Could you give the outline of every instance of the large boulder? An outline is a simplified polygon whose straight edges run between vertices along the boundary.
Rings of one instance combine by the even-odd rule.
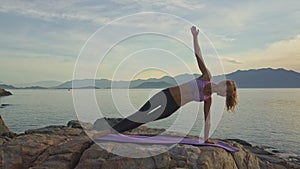
[[[2,145],[1,148],[0,161],[2,161],[2,166],[0,166],[0,168],[15,169],[22,169],[29,168],[43,152],[45,152],[49,147],[54,146],[60,144],[65,141],[67,141],[67,137],[65,136],[56,135],[38,134],[31,134],[29,135],[23,135],[19,136],[12,140]]]
[[[35,169],[44,168],[62,168],[71,169],[75,168],[82,155],[83,152],[88,148],[89,148],[92,143],[92,142],[89,138],[85,137],[73,137],[63,141],[59,144],[54,145],[46,149],[43,153],[39,155],[32,165],[33,167],[31,168],[37,168]]]
[[[0,97],[3,96],[7,96],[12,95],[12,93],[8,91],[7,91],[4,89],[0,89]]]
[[[165,145],[145,145],[141,146],[133,143],[125,143],[109,142],[101,143],[101,147],[93,142],[77,125],[71,126],[51,126],[31,131],[20,135],[1,145],[0,158],[0,168],[19,169],[29,168],[34,169],[44,168],[77,169],[87,168],[88,169],[96,168],[103,169],[160,169],[190,168],[197,169],[203,168],[242,169],[246,168],[253,169],[260,169],[299,168],[300,166],[294,163],[290,163],[261,149],[258,149],[250,144],[241,140],[224,140],[216,139],[239,149],[240,151],[235,153],[231,153],[221,148],[202,146],[183,145],[179,144],[175,145],[171,148]],[[162,129],[149,128],[145,126],[141,126],[125,133],[131,134],[154,135],[161,133],[166,130]],[[124,153],[134,155],[141,158],[132,158],[114,154],[117,149]],[[150,156],[139,156],[140,154],[148,153]],[[261,159],[256,153],[266,156]],[[177,133],[163,132],[169,134],[178,135]],[[188,136],[192,138],[196,138],[196,136]]]

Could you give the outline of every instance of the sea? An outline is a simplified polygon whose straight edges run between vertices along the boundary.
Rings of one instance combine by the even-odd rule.
[[[32,90],[28,89],[16,89],[11,91],[13,95],[5,97],[0,97],[0,114],[10,130],[17,133],[21,133],[29,129],[34,129],[51,125],[66,125],[69,120],[78,119],[81,121],[93,123],[97,119],[103,117],[125,117],[133,113],[143,105],[145,101],[159,90],[159,89],[98,89],[76,89],[72,90],[58,89],[36,89]],[[227,112],[224,108],[218,112],[211,111],[212,114],[219,114],[217,120],[211,120],[215,127],[211,132],[211,138],[232,139],[241,139],[250,143],[255,146],[259,146],[276,153],[284,157],[300,157],[300,89],[296,88],[254,88],[243,88],[238,90],[238,104],[234,112]],[[194,135],[200,136],[203,131],[203,103],[193,102],[185,105],[177,112],[165,119],[145,124],[151,127],[164,128],[170,131],[179,131],[188,133]]]

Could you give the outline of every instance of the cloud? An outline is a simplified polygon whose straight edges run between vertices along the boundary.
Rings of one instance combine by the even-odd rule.
[[[228,42],[232,42],[236,40],[235,38],[229,37],[229,35],[227,34],[222,34],[224,35],[220,34],[215,34],[214,36],[221,39],[223,41]]]
[[[64,80],[62,75],[70,75],[69,70],[63,68],[65,63],[71,70],[71,65],[85,41],[98,28],[117,18],[140,12],[151,11],[169,13],[183,18],[197,25],[211,40],[220,55],[224,65],[225,72],[230,72],[239,69],[244,69],[264,67],[285,67],[290,69],[299,70],[300,59],[298,50],[300,35],[290,38],[292,36],[299,34],[299,1],[279,2],[269,1],[257,2],[236,1],[211,1],[199,2],[195,0],[188,1],[180,0],[168,0],[164,1],[156,0],[124,0],[120,1],[116,0],[103,1],[91,0],[46,0],[42,1],[36,0],[25,1],[21,0],[1,0],[0,15],[4,25],[0,28],[1,62],[12,63],[1,66],[0,74],[4,72],[12,72],[10,77],[1,76],[5,82],[9,77],[11,81],[22,79],[31,68],[25,66],[30,63],[36,68],[32,73],[31,79],[36,81],[35,77],[41,77],[40,70],[45,76],[50,75],[55,79]],[[190,25],[179,21],[163,17],[154,18],[150,23],[151,17],[141,17],[131,22],[124,22],[116,24],[115,30],[130,31],[137,33],[146,30],[150,31],[155,30],[173,35],[186,43],[188,47],[192,47],[192,41],[189,30]],[[159,47],[176,53],[197,69],[193,59],[192,49],[185,52],[182,45],[178,47],[166,42]],[[139,38],[134,42],[123,46],[126,51],[161,44],[154,40],[145,42],[145,38]],[[201,47],[211,68],[215,63],[208,55],[214,54],[211,45],[201,33],[200,37]],[[116,35],[113,31],[98,39],[101,43],[97,43],[95,49],[107,46]],[[48,61],[60,67],[59,71],[55,71],[38,66]],[[18,63],[18,72],[14,74],[11,64]],[[183,71],[176,67],[178,72]]]
[[[1,2],[0,12],[15,13],[21,15],[39,19],[47,21],[57,21],[57,19],[63,20],[80,21],[86,21],[103,24],[111,19],[105,15],[101,15],[97,14],[97,11],[106,7],[100,3],[95,4],[97,8],[91,4],[87,5],[80,4],[81,1],[78,0],[74,1],[62,1],[58,0],[54,1],[27,1],[17,0],[13,1],[5,0]]]
[[[205,7],[205,4],[201,3],[199,3],[199,1],[192,0],[188,1],[180,0],[163,0],[165,1],[157,0],[123,0],[121,1],[113,0],[113,2],[119,4],[126,5],[130,4],[132,6],[136,6],[133,8],[138,9],[148,10],[153,9],[165,11],[180,9],[193,10],[201,9],[201,8]]]
[[[17,38],[12,38],[12,34],[7,34],[0,32],[2,38],[1,45],[0,50],[1,48],[1,54],[0,58],[8,57],[29,58],[45,57],[46,58],[71,59],[76,58],[82,46],[87,39],[91,35],[85,32],[81,32],[78,30],[64,30],[52,31],[48,29],[46,30],[41,30],[33,28],[30,30],[26,30],[26,28],[22,28],[22,32],[16,32],[13,36]],[[27,36],[33,33],[30,32],[35,32],[34,36]]]
[[[300,26],[300,22],[298,22],[299,10],[300,1],[291,1],[287,2],[281,1],[274,3],[274,1],[207,1],[204,8],[196,12],[191,10],[189,18],[206,32],[210,32],[217,35],[231,35],[236,34],[240,35],[234,38],[229,36],[228,42],[233,42],[238,43],[241,36],[249,38],[257,37],[257,41],[267,40],[263,42],[268,42],[286,38],[292,34],[298,34],[299,32],[295,28]]]
[[[238,59],[243,63],[238,65],[237,65],[236,69],[244,69],[261,68],[265,67],[282,68],[291,69],[300,72],[300,52],[299,48],[300,44],[300,34],[290,39],[285,40],[281,40],[270,44],[265,48],[260,50],[255,50],[238,54],[232,55],[226,55],[223,57],[228,58],[234,58],[234,60]]]
[[[238,33],[248,28],[249,28],[249,24],[259,18],[262,10],[257,7],[255,3],[250,4],[243,1],[235,2],[237,3],[224,4],[214,1],[215,2],[209,1],[206,5],[201,11],[197,11],[197,16],[192,18],[200,25],[207,30],[216,32],[220,32],[217,34],[222,34],[230,32]],[[263,10],[268,10],[267,8]]]
[[[119,17],[137,12],[148,11],[163,11],[168,12],[168,11],[189,10],[195,10],[203,8],[205,5],[196,1],[170,0],[164,1],[156,0],[152,1],[148,0],[135,1],[127,0],[118,1],[114,0],[110,1],[102,1],[100,4],[99,1],[93,0],[89,0],[83,1],[79,0],[67,1],[56,0],[50,1],[27,1],[17,0],[13,1],[7,0],[3,0],[1,3],[0,12],[15,13],[23,16],[27,16],[47,21],[65,20],[78,21],[86,21],[102,25],[110,21]]]
[[[242,64],[242,62],[236,59],[224,57],[220,58],[224,61],[229,62],[227,63],[238,64]]]

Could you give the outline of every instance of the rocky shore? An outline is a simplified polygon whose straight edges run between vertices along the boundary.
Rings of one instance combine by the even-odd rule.
[[[7,96],[12,95],[12,93],[4,89],[0,89],[0,97],[3,96]]]
[[[98,120],[94,125],[86,123],[80,125],[76,120],[68,122],[66,126],[48,126],[40,129],[28,130],[21,134],[16,134],[9,131],[0,117],[0,144],[1,148],[0,155],[0,168],[7,169],[54,169],[113,169],[180,169],[189,168],[196,169],[200,168],[227,169],[271,169],[300,168],[299,163],[285,160],[258,147],[256,147],[242,140],[226,140],[216,139],[239,149],[240,151],[235,153],[231,153],[220,148],[203,146],[177,145],[162,153],[144,158],[133,158],[123,157],[112,153],[112,150],[129,148],[136,149],[140,147],[132,143],[121,143],[107,142],[105,150],[96,144],[86,135],[81,126],[82,125],[86,128],[96,128],[101,127],[101,123],[104,119]],[[162,133],[164,129],[149,128],[145,126],[140,126],[139,128],[126,132],[126,134],[132,134],[155,135]],[[121,119],[107,119],[110,124],[115,123]],[[167,133],[170,135],[176,135],[179,133]],[[194,138],[196,136],[187,136]],[[165,144],[160,147],[164,148]]]

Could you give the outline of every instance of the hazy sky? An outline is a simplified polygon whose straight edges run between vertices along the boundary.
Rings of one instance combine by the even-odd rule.
[[[291,69],[300,72],[300,1],[296,0],[284,1],[267,0],[263,1],[230,1],[166,0],[162,1],[154,0],[112,0],[108,1],[90,0],[26,0],[1,0],[0,7],[0,44],[0,82],[11,84],[48,80],[66,81],[72,79],[76,60],[81,49],[83,49],[82,53],[100,57],[91,59],[83,56],[79,61],[83,63],[79,69],[85,71],[97,65],[97,78],[133,79],[138,78],[158,77],[164,75],[173,75],[193,72],[199,74],[193,52],[189,49],[193,46],[189,28],[193,23],[205,34],[200,34],[200,40],[204,58],[208,63],[208,67],[214,70],[222,65],[226,74],[241,69],[253,69],[266,67]],[[91,35],[104,25],[110,25],[109,30],[96,33],[87,44],[87,48],[82,48]],[[106,53],[102,53],[112,47],[100,64],[97,60]],[[211,41],[215,48],[221,62],[215,60],[217,56],[207,38]],[[125,40],[119,35],[131,32],[131,36]],[[80,78],[91,78],[91,74],[82,73]],[[139,13],[142,12],[162,12],[161,17],[156,13]],[[123,18],[110,24],[114,19]],[[144,32],[157,32],[152,34]]]

